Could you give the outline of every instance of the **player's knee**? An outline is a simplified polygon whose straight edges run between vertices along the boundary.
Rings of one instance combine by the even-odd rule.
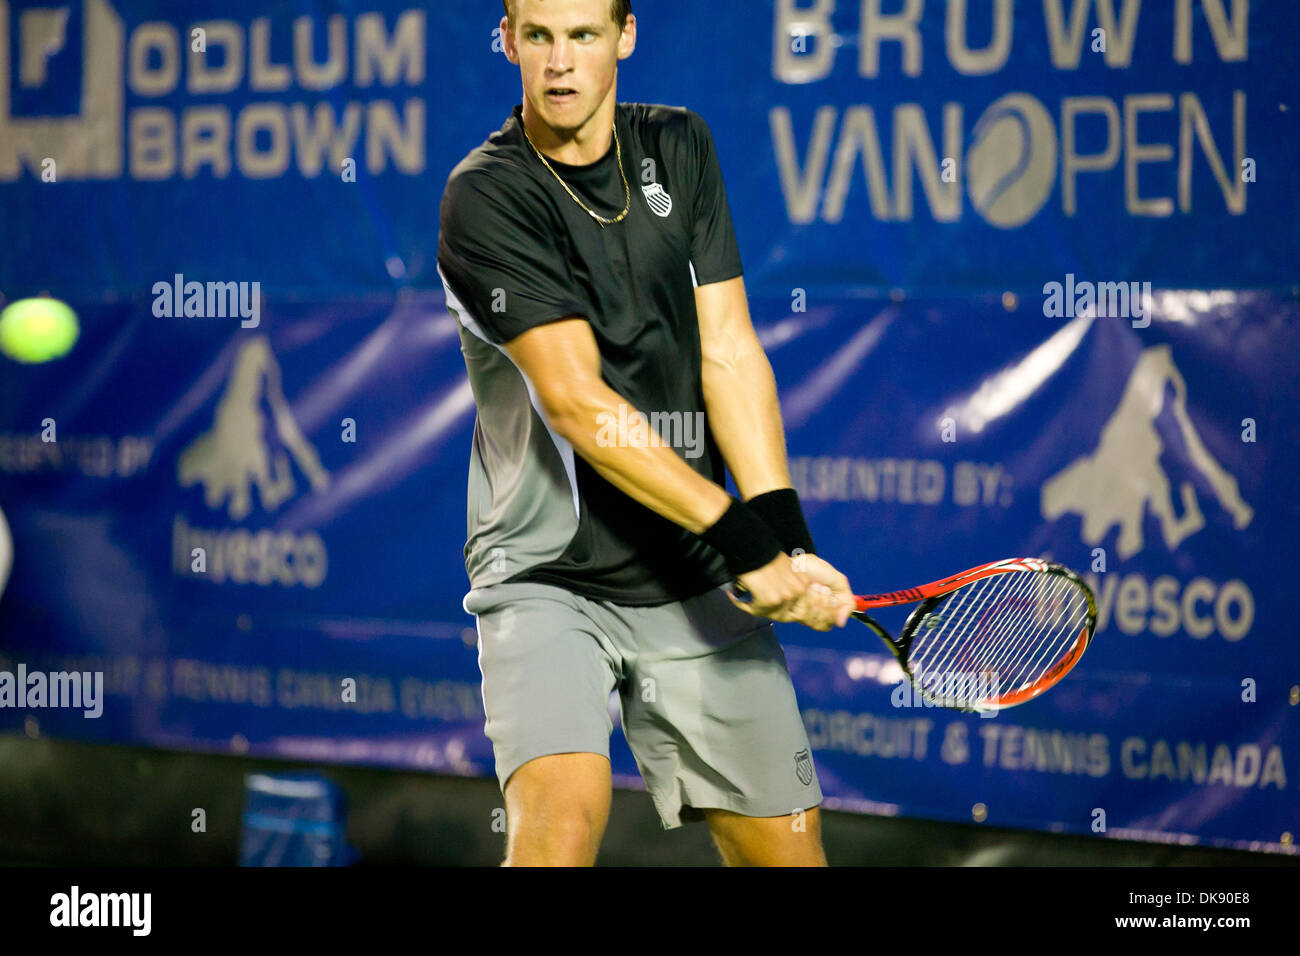
[[[510,824],[505,865],[589,866],[594,864],[598,853],[604,823],[596,809],[570,806],[549,808],[524,813]]]
[[[716,845],[725,864],[731,866],[827,866],[821,840],[819,812],[817,806],[805,811],[796,811],[789,816],[767,817],[751,817],[723,810],[706,810],[705,814]]]
[[[527,842],[533,851],[544,855],[550,862],[560,865],[585,865],[593,863],[598,852],[601,832],[596,820],[589,814],[576,809],[567,809],[563,812],[540,819],[523,822],[515,845]]]
[[[611,777],[608,759],[600,755],[588,753],[566,753],[542,756],[524,763],[509,778],[504,791],[508,812],[515,812],[516,808],[526,811],[536,807],[574,808],[590,815],[597,814],[602,806],[607,808],[610,798]]]
[[[526,764],[513,774],[507,784],[508,845],[507,864],[590,865],[594,862],[608,816],[610,793],[608,762],[603,757],[587,754],[566,754],[536,759]]]

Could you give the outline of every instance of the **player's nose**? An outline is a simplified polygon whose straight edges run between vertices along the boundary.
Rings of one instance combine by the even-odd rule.
[[[548,63],[548,71],[553,79],[557,76],[568,72],[572,67],[572,51],[569,41],[565,38],[560,38],[552,44],[550,56]]]

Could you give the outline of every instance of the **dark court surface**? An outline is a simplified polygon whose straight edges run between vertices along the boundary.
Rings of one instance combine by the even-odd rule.
[[[495,779],[465,778],[332,765],[328,766],[71,742],[0,733],[0,865],[232,866],[236,861],[246,773],[316,770],[344,788],[349,804],[348,841],[361,852],[358,865],[496,866],[504,854],[504,834],[493,830],[504,804]],[[961,866],[1296,866],[1300,857],[1162,844],[1150,844],[835,812],[823,813],[823,839],[831,866],[910,865]],[[664,832],[645,792],[616,790],[599,862],[603,866],[715,866],[721,863],[703,823]],[[206,811],[207,832],[194,833],[190,824],[196,807]]]

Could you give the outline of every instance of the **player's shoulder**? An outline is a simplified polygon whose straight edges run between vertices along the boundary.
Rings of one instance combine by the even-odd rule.
[[[498,209],[521,208],[537,205],[544,197],[530,169],[521,130],[513,118],[470,152],[452,169],[445,186],[442,201],[444,220],[451,213],[456,219],[469,220],[487,207]]]
[[[620,104],[626,111],[629,122],[633,127],[654,135],[670,137],[686,140],[698,135],[702,131],[707,133],[708,127],[705,121],[696,111],[686,107],[661,104],[635,103]]]

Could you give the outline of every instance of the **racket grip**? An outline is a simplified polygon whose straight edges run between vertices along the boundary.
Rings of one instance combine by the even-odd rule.
[[[727,586],[728,592],[738,601],[745,603],[753,603],[753,598],[752,593],[745,589],[737,580]],[[854,598],[855,605],[853,610],[861,612],[874,605],[869,604],[863,597],[855,595]]]
[[[752,603],[753,599],[752,593],[746,589],[738,581],[734,581],[726,587],[728,587],[728,591],[734,599],[743,603]]]

